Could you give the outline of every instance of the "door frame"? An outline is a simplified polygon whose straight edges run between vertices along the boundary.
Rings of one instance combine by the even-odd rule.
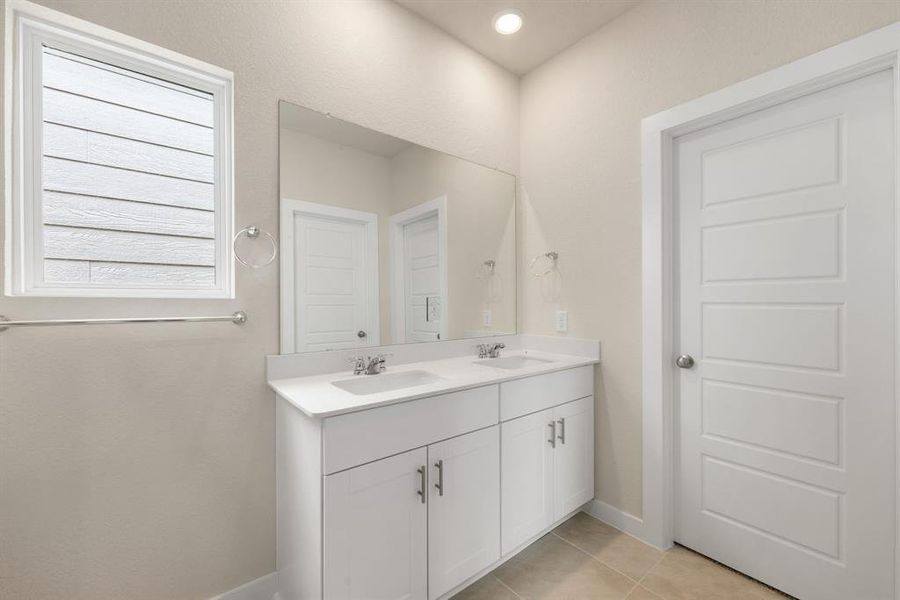
[[[404,258],[403,229],[405,225],[436,214],[438,221],[439,274],[441,303],[441,318],[439,332],[441,340],[448,340],[448,318],[449,311],[448,292],[448,281],[447,196],[442,196],[415,206],[389,217],[389,234],[391,321],[392,343],[400,343],[401,338],[405,341],[405,294],[404,279],[400,275],[403,271]]]
[[[372,325],[367,333],[367,338],[371,346],[381,346],[380,330],[378,236],[378,214],[288,198],[281,198],[280,210],[280,354],[296,353],[295,326],[294,319],[296,304],[294,269],[294,217],[302,214],[364,224],[366,228],[366,247],[367,255],[373,258],[367,281],[367,302],[370,309],[369,321]]]
[[[671,547],[674,539],[675,405],[678,387],[674,363],[678,329],[676,285],[676,214],[673,187],[673,142],[677,137],[855,79],[882,70],[893,70],[895,128],[894,145],[896,161],[894,181],[895,213],[894,256],[900,248],[900,26],[899,22],[855,38],[807,57],[643,119],[642,124],[642,392],[643,507],[642,517],[631,532],[659,548]],[[894,404],[900,406],[897,383],[900,371],[900,262],[895,261],[895,331]],[[900,598],[900,552],[895,551],[895,598]],[[898,409],[894,454],[900,468],[900,413]],[[895,550],[900,537],[900,503],[895,508]],[[895,473],[895,498],[900,498],[900,476]]]

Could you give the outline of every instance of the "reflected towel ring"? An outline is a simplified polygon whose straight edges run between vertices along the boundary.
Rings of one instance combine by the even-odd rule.
[[[277,256],[278,250],[277,242],[271,234],[257,226],[248,226],[242,229],[235,234],[232,244],[235,258],[242,264],[253,269],[258,269],[266,266],[272,263]],[[236,247],[238,239],[242,234],[251,239],[255,239],[259,238],[260,234],[264,235],[272,246],[272,251],[270,256],[262,263],[256,264],[249,262],[240,256]]]
[[[537,255],[533,258],[529,265],[529,272],[535,277],[541,277],[547,275],[555,270],[557,266],[557,261],[559,256],[557,252],[552,251]],[[539,262],[542,264],[541,268],[535,269]]]
[[[489,259],[484,261],[480,264],[476,273],[476,278],[481,279],[491,278],[491,277],[495,276],[496,263],[493,259]]]

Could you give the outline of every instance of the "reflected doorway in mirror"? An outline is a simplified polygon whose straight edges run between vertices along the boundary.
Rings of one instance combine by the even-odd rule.
[[[376,346],[380,344],[380,332],[378,300],[378,219],[377,214],[291,199],[281,199],[281,234],[284,251],[281,265],[282,289],[292,293],[282,295],[282,352],[299,352]]]
[[[403,343],[433,341],[447,338],[447,320],[443,318],[447,308],[447,199],[445,195],[390,216],[390,226],[392,333],[394,343]]]

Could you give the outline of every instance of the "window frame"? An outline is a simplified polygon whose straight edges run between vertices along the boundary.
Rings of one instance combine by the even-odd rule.
[[[233,74],[226,70],[23,0],[8,0],[6,12],[5,48],[6,52],[4,129],[5,159],[5,207],[4,288],[6,296],[56,297],[165,298],[230,299],[235,297],[232,239],[234,230],[233,157]],[[162,285],[147,283],[121,284],[45,283],[43,277],[42,165],[42,49],[44,45],[128,70],[209,93],[213,98],[214,172],[214,209],[215,282],[214,286],[192,283]]]

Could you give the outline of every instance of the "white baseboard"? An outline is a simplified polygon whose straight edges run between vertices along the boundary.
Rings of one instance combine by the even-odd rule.
[[[251,581],[211,599],[212,600],[276,600],[277,594],[277,573],[274,572]]]
[[[594,499],[583,507],[583,511],[597,519],[650,545],[655,545],[646,537],[644,529],[644,523],[642,519],[615,507],[596,499]]]

